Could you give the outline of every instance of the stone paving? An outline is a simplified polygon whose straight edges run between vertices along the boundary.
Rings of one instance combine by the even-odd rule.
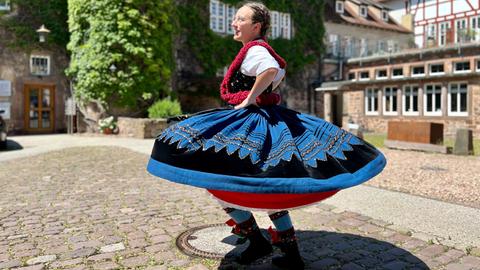
[[[191,258],[181,253],[175,246],[175,237],[185,230],[200,225],[223,222],[228,219],[215,200],[208,196],[204,190],[175,184],[150,176],[144,168],[149,156],[118,147],[84,147],[68,149],[0,163],[0,269],[235,269],[242,268],[227,260],[218,261],[198,258]],[[390,224],[351,212],[344,212],[325,204],[319,204],[310,207],[291,211],[297,229],[302,253],[309,269],[480,269],[480,249],[473,247],[463,251],[414,238],[406,231],[394,229]],[[268,257],[244,268],[251,269],[271,269]],[[255,213],[260,225],[265,228],[270,225],[265,213]]]

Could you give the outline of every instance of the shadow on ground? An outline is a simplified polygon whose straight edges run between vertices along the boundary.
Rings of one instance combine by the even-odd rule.
[[[297,231],[301,253],[306,265],[305,269],[349,269],[353,270],[360,269],[430,269],[427,265],[413,254],[406,250],[384,241],[352,234],[320,231]],[[271,256],[260,259],[248,266],[242,266],[233,262],[232,256],[227,254],[221,261],[219,269],[279,269],[271,265]],[[230,254],[237,254],[240,247],[236,247]],[[273,256],[281,254],[279,250],[275,248]]]
[[[19,150],[23,149],[23,146],[17,142],[13,140],[7,139],[6,144],[6,149],[0,149],[0,151],[10,151]]]

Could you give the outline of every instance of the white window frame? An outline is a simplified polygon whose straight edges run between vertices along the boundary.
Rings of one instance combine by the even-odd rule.
[[[344,2],[339,0],[337,0],[335,3],[335,9],[337,13],[343,14],[344,12]]]
[[[454,74],[470,73],[472,71],[471,62],[471,61],[467,60],[469,61],[459,61],[451,63],[453,64],[453,65],[452,69]],[[467,70],[457,70],[456,68],[458,63],[469,63],[469,69]]]
[[[435,24],[428,24],[426,27],[426,39],[425,44],[429,37],[433,37],[433,40],[436,41],[437,37],[437,25]]]
[[[272,11],[271,14],[271,35],[272,39],[275,39],[279,37],[280,35],[280,16],[279,12],[275,11]]]
[[[424,102],[423,103],[424,111],[424,115],[427,116],[442,116],[443,106],[443,98],[442,84],[435,83],[431,83],[429,84],[425,84],[423,90],[424,88],[423,98]],[[435,109],[436,105],[435,92],[435,87],[438,86],[440,87],[440,110],[438,111],[433,111],[431,112],[427,111],[427,101],[428,89],[427,91],[428,86],[432,86],[433,93],[432,96],[432,109]]]
[[[448,31],[450,28],[450,21],[446,21],[448,22],[443,22],[439,23],[439,31],[438,35],[439,35],[438,41],[438,45],[441,46],[445,46],[447,42],[447,35]]]
[[[384,69],[378,69],[375,71],[375,75],[377,80],[384,80],[388,79],[388,71],[385,67]],[[385,71],[386,75],[381,77],[379,75],[380,71]]]
[[[460,43],[464,41],[460,40],[460,36],[458,35],[459,31],[459,29],[465,30],[468,29],[467,20],[466,18],[461,18],[463,19],[458,19],[454,21],[455,37],[454,36],[455,43]],[[462,27],[459,27],[460,26]]]
[[[470,19],[470,30],[475,32],[475,41],[480,41],[480,15],[476,15],[478,16],[472,16]]]
[[[382,10],[381,16],[382,14],[382,19],[386,22],[388,22],[389,18],[388,13],[388,11],[384,10]]]
[[[215,32],[220,33],[225,33],[225,4],[217,0],[210,0],[209,8],[210,16],[210,29]],[[220,15],[220,9],[223,8],[223,13],[222,11],[223,16]],[[219,26],[222,25],[221,27]]]
[[[398,67],[400,68],[392,68],[392,74],[391,72],[392,76],[392,79],[398,79],[403,78],[404,74],[403,76],[403,67]],[[396,69],[398,69],[402,70],[402,75],[394,75],[393,71]]]
[[[291,17],[289,13],[279,13],[281,18],[280,22],[281,28],[280,26],[281,32],[280,30],[281,36],[282,38],[287,39],[291,39]]]
[[[444,75],[445,73],[445,64],[443,63],[430,63],[429,65],[428,63],[429,71],[429,75],[431,76],[435,76]],[[436,66],[434,65],[442,65],[444,69],[444,71],[442,72],[432,72],[432,66]]]
[[[359,74],[358,76],[358,80],[361,81],[369,81],[370,79],[370,72],[368,71],[361,71],[357,74]],[[361,77],[362,73],[368,73],[368,78],[363,78]]]
[[[398,115],[398,88],[395,86],[386,86],[383,88],[382,99],[383,115],[392,116]],[[387,97],[387,92],[391,92],[391,95],[388,95],[391,99],[392,97],[392,102],[390,102],[390,106],[389,111],[387,111],[386,104]],[[394,98],[396,101],[396,107],[394,112],[393,103]],[[387,91],[387,89],[389,90],[391,91]]]
[[[420,105],[419,107],[420,93],[420,89],[419,85],[415,84],[410,84],[412,85],[404,85],[403,89],[402,100],[402,114],[408,116],[417,116],[419,115],[419,111]],[[409,95],[410,97],[410,108],[413,108],[414,103],[413,96],[414,96],[413,91],[415,87],[417,91],[416,95],[417,97],[417,111],[407,111],[406,109],[407,89],[408,87],[410,90],[411,95]]]
[[[50,60],[50,56],[46,55],[31,55],[30,58],[30,72],[32,75],[39,76],[49,76],[51,71],[50,66],[51,68]],[[34,73],[34,69],[33,60],[34,58],[45,59],[47,60],[47,72],[45,73]]]
[[[11,9],[11,7],[10,0],[0,0],[0,11],[10,11]]]
[[[449,83],[448,88],[447,100],[447,104],[448,110],[447,109],[448,116],[468,116],[468,87],[468,82],[464,81],[460,82],[453,82]],[[452,85],[457,85],[459,90],[456,94],[457,102],[457,107],[458,111],[452,111],[451,110],[451,97]],[[459,111],[460,110],[461,98],[461,94],[459,86],[462,84],[464,84],[467,86],[464,93],[466,94],[466,109],[467,111],[463,112]]]
[[[380,91],[380,89],[378,88],[368,88],[364,90],[365,100],[365,115],[379,115],[379,111],[380,103],[379,105],[380,98],[379,100],[378,94]],[[369,99],[370,99],[372,106],[372,108],[369,108],[368,103]],[[377,108],[376,112],[374,109],[375,105],[375,99],[377,102]],[[371,94],[368,93],[370,92]],[[372,109],[374,110],[369,110]]]
[[[415,66],[411,66],[411,77],[424,77],[425,75],[425,65],[423,65],[424,71],[424,73],[420,74],[414,74],[414,68],[418,67],[422,67],[422,65],[417,65]]]
[[[359,8],[359,12],[360,16],[365,17],[363,18],[367,18],[368,12],[367,6],[363,5],[360,5]],[[363,10],[364,12],[361,11]]]
[[[226,10],[226,33],[229,34],[234,34],[233,28],[231,25],[236,12],[236,8],[235,7],[230,5],[226,5],[225,12]]]

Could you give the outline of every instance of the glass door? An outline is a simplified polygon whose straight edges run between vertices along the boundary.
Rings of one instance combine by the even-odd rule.
[[[25,126],[27,131],[38,132],[46,132],[53,131],[54,127],[54,86],[29,85],[25,85]]]

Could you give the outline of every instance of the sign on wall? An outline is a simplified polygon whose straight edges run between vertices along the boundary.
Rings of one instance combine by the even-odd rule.
[[[0,96],[7,96],[7,97],[11,96],[11,81],[5,80],[0,80]]]
[[[3,119],[10,119],[10,113],[11,103],[9,102],[0,102],[0,111],[4,111],[1,115]]]

